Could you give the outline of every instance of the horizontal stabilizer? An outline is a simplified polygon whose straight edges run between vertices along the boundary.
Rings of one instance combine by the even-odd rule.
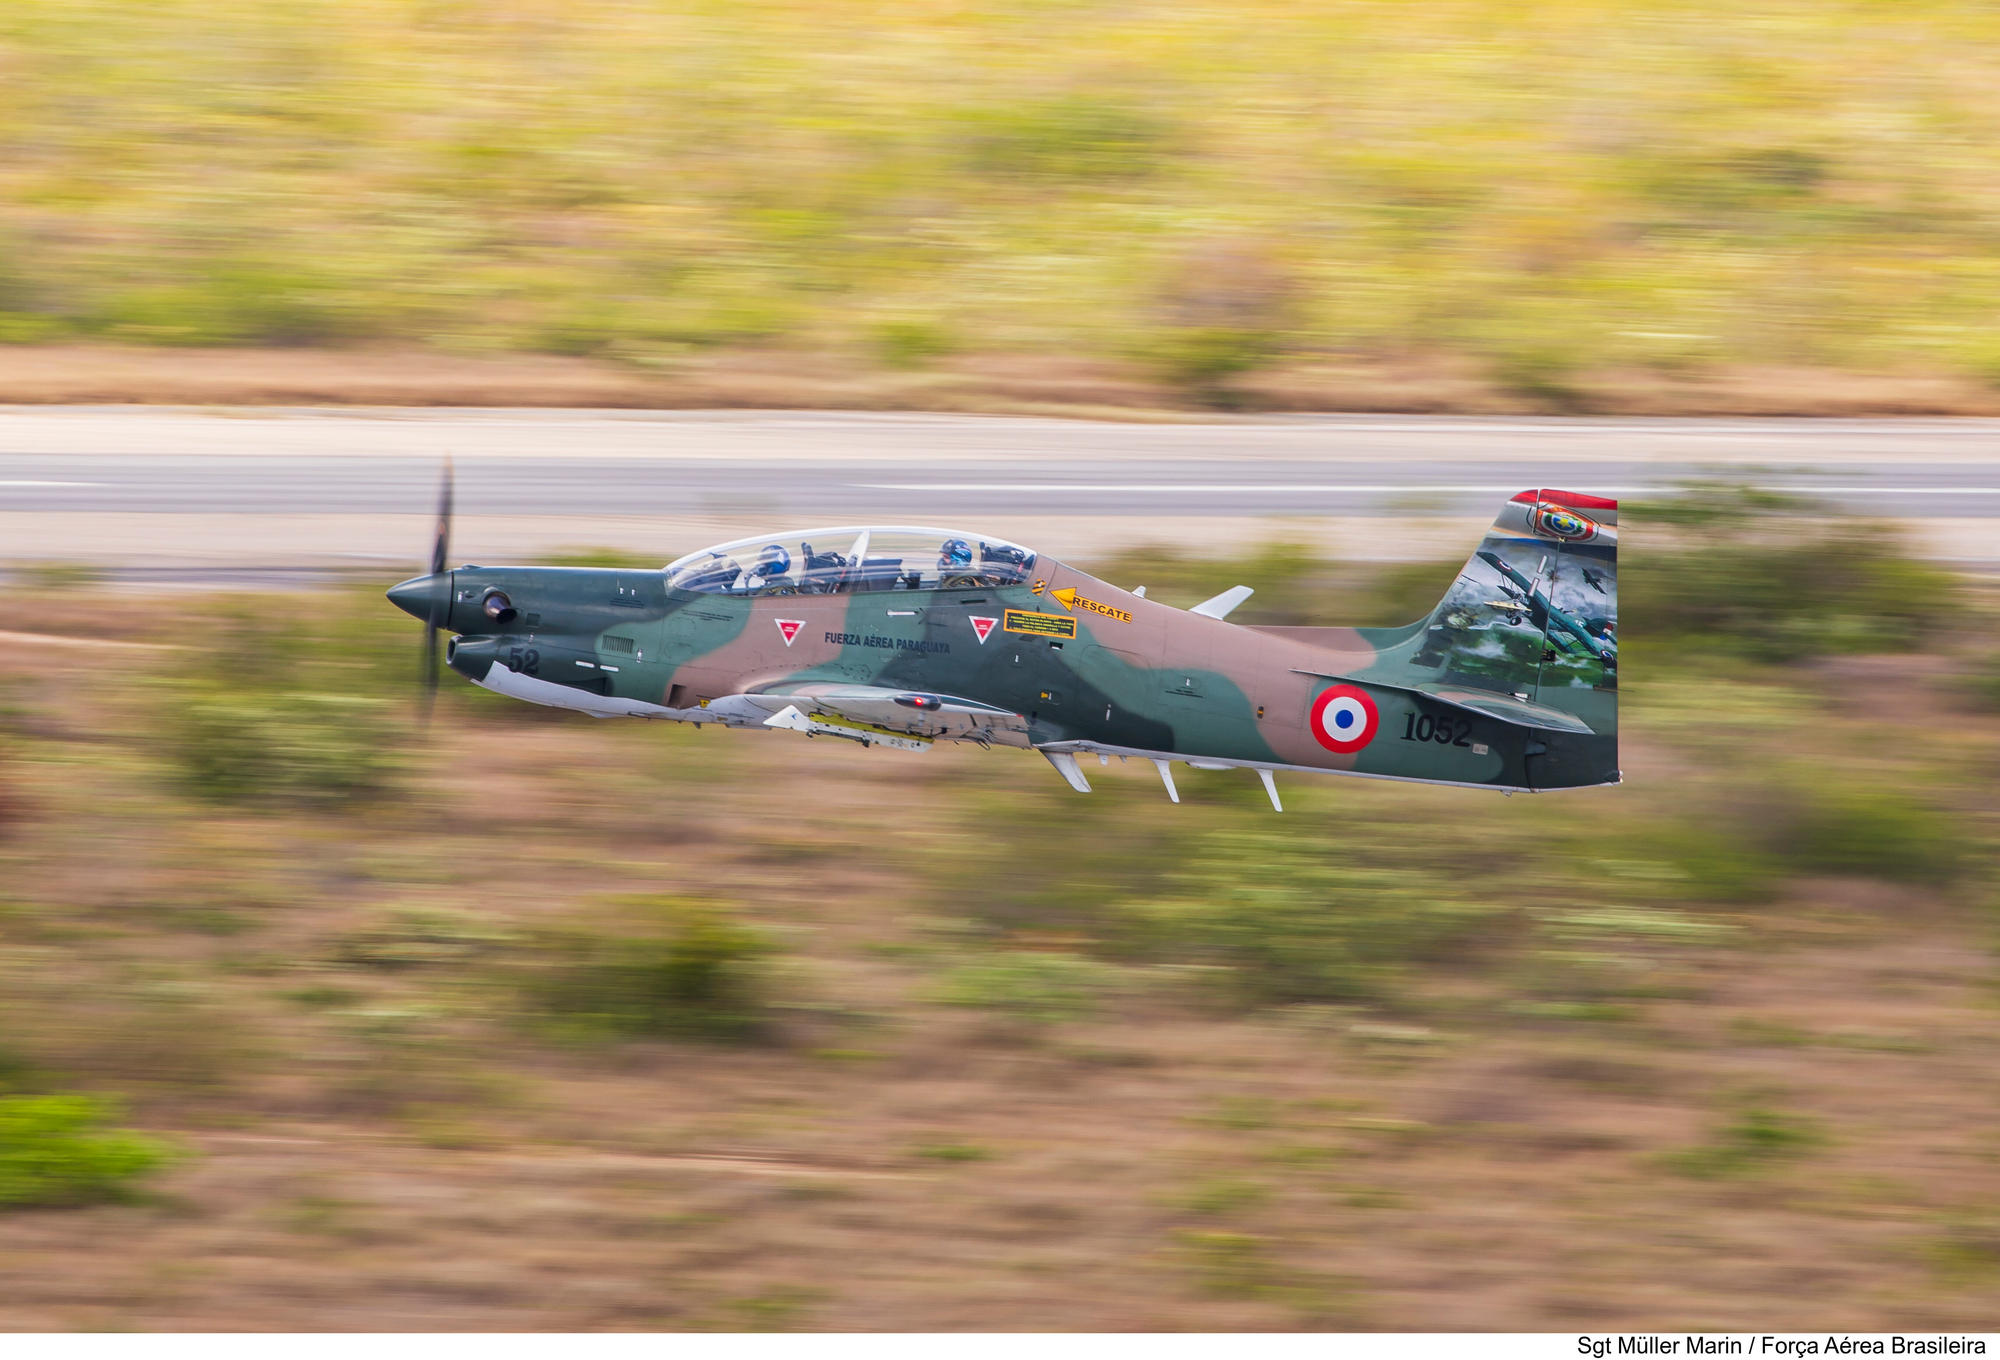
[[[1294,668],[1296,673],[1382,691],[1411,694],[1518,726],[1535,729],[1584,735],[1594,734],[1594,729],[1574,715],[1513,696],[1477,689],[1425,685],[1409,686],[1387,684],[1379,680]]]
[[[1510,696],[1481,690],[1436,688],[1418,685],[1413,691],[1450,705],[1521,726],[1544,730],[1591,735],[1595,730],[1573,714]]]

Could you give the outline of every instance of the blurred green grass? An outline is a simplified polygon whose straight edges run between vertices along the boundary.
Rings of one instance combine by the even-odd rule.
[[[15,0],[0,14],[0,341],[289,346],[411,341],[459,352],[529,350],[665,365],[715,346],[774,345],[912,368],[961,352],[1101,356],[1143,365],[1193,399],[1228,406],[1241,375],[1275,361],[1444,352],[1467,357],[1521,397],[1559,406],[1573,400],[1581,373],[1613,367],[1677,376],[1719,366],[1788,364],[2000,378],[1995,254],[2000,15],[1968,0],[1589,3],[1527,8],[1484,1],[1102,5],[1091,0],[879,5],[864,14],[793,0],[753,5],[402,0]]]

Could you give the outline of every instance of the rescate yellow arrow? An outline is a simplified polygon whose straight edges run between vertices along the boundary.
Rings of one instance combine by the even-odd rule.
[[[1081,596],[1073,586],[1050,592],[1050,597],[1072,611],[1080,608],[1126,623],[1132,623],[1132,615],[1127,611]]]

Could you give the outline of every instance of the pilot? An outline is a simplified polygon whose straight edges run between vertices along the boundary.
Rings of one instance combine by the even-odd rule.
[[[973,555],[969,544],[961,538],[946,539],[940,546],[939,569],[944,572],[964,571],[970,569],[973,563]]]
[[[781,544],[772,543],[763,549],[745,582],[746,588],[755,589],[788,584],[784,579],[791,569],[791,558],[789,553]]]

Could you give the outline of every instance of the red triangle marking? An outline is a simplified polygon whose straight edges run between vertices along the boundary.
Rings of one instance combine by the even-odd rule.
[[[775,621],[784,639],[786,646],[790,647],[799,631],[803,626],[804,621],[791,619],[777,619]]]
[[[971,616],[969,620],[977,636],[979,642],[983,645],[997,622],[997,618],[993,617]]]

